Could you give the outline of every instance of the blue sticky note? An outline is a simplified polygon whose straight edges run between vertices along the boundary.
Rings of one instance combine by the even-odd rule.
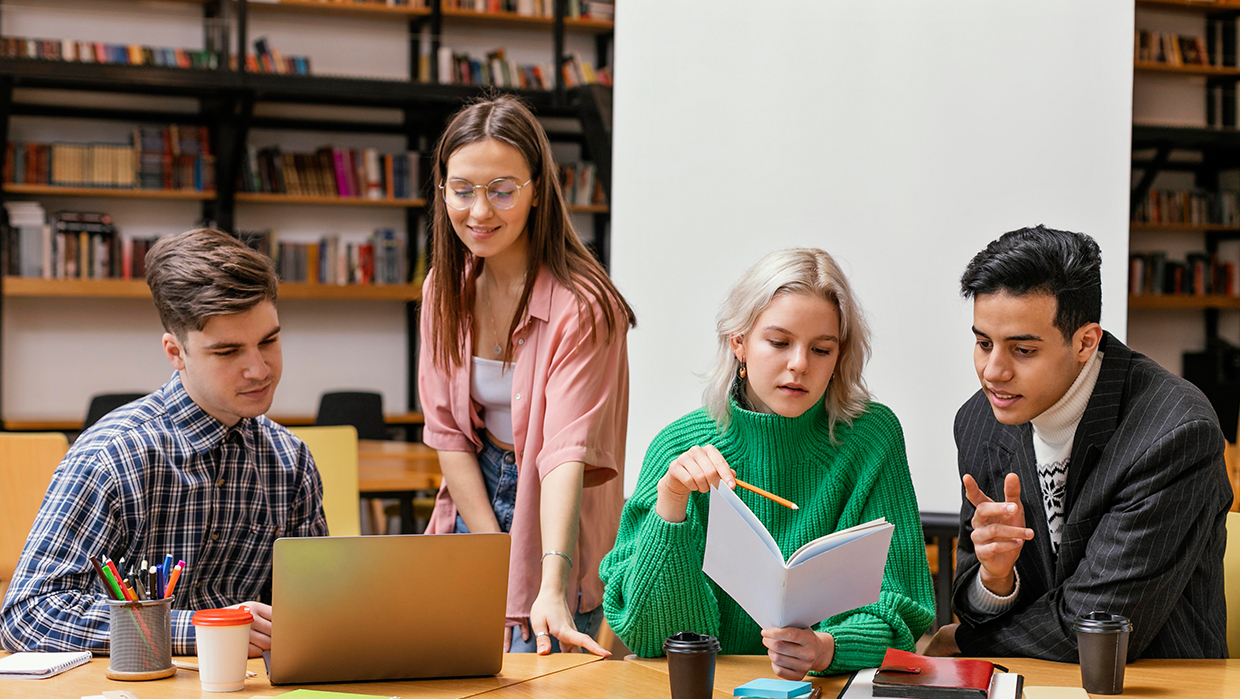
[[[799,681],[793,681],[763,678],[754,680],[735,688],[733,695],[737,697],[753,697],[767,699],[789,699],[806,695],[812,690],[811,682]]]

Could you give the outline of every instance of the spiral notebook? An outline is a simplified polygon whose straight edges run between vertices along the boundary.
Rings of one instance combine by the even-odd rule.
[[[46,679],[88,662],[92,656],[90,652],[19,652],[0,658],[0,679]]]

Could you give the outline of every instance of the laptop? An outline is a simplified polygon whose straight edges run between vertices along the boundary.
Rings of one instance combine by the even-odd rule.
[[[272,599],[273,626],[268,671],[271,684],[290,684],[496,675],[501,669],[510,542],[508,533],[301,538],[280,538],[274,543]]]

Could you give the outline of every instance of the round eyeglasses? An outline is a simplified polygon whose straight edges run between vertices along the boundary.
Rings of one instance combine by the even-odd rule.
[[[520,190],[529,185],[532,179],[523,184],[517,184],[512,178],[498,178],[485,185],[474,185],[464,180],[456,179],[449,180],[446,185],[438,186],[443,192],[445,203],[452,208],[459,210],[466,210],[472,208],[476,200],[476,190],[480,188],[485,190],[487,198],[494,208],[505,210],[513,208],[519,195]]]

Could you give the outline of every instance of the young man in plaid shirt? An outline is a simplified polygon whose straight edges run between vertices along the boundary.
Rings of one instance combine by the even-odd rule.
[[[270,584],[273,542],[280,536],[324,536],[328,533],[321,502],[322,485],[310,453],[301,441],[265,417],[281,376],[282,359],[276,302],[278,283],[272,262],[221,231],[201,229],[162,238],[146,256],[147,280],[164,328],[162,348],[175,373],[161,389],[111,413],[80,436],[57,469],[32,528],[0,613],[0,646],[13,651],[109,650],[107,595],[88,558],[92,555],[130,563],[162,561],[167,553],[187,564],[175,588],[172,616],[172,653],[195,654],[193,610],[246,604],[254,614],[250,656],[270,648]]]

